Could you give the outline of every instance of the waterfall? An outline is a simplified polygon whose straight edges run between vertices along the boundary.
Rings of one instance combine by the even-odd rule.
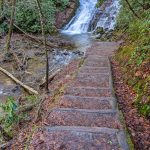
[[[86,33],[88,30],[90,22],[93,17],[94,14],[93,13],[95,10],[95,6],[97,2],[97,0],[80,0],[80,5],[75,15],[71,20],[65,27],[62,32],[65,33],[75,34]]]
[[[94,30],[98,27],[103,27],[103,29],[108,30],[113,30],[116,24],[116,19],[120,9],[120,1],[118,0],[110,0],[106,1],[102,4],[105,5],[105,9],[103,10],[102,11],[100,6],[99,12],[101,12],[101,15],[100,13],[99,17],[98,21]]]
[[[80,5],[75,15],[67,25],[63,28],[62,33],[72,34],[76,34],[87,33],[90,29],[90,31],[94,31],[97,27],[102,27],[105,29],[107,28],[108,30],[114,28],[116,21],[116,17],[118,13],[119,9],[119,0],[105,0],[104,4],[106,4],[104,7],[102,4],[102,6],[104,10],[101,9],[101,6],[100,8],[96,8],[97,0],[80,0]],[[89,26],[93,26],[93,21],[96,25],[95,24],[93,29]],[[95,16],[97,16],[96,19],[95,18]],[[96,21],[94,22],[94,18]]]

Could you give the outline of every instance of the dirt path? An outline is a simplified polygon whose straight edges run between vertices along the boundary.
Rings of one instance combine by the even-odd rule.
[[[128,146],[126,142],[126,138],[124,133],[123,128],[119,120],[119,111],[117,110],[115,97],[113,96],[112,79],[111,70],[109,61],[108,57],[112,55],[114,51],[117,47],[116,43],[111,42],[99,43],[94,43],[86,52],[86,56],[87,56],[83,65],[79,71],[73,83],[69,85],[65,93],[61,98],[59,107],[51,110],[45,118],[45,122],[46,126],[43,126],[43,128],[35,132],[30,143],[30,150],[93,150],[129,150]]]

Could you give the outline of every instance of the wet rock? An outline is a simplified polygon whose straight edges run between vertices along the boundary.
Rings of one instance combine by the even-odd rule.
[[[79,4],[79,0],[69,0],[69,3],[65,10],[60,12],[60,11],[56,13],[55,19],[56,18],[55,22],[55,26],[59,29],[63,27],[72,17],[74,15],[77,8]]]
[[[57,50],[55,49],[53,52],[53,62],[56,64],[62,65],[66,65],[69,64],[70,61],[82,55],[83,53],[79,51],[72,52],[66,51],[68,50],[63,51]]]
[[[6,62],[12,62],[13,60],[13,54],[11,53],[6,53],[3,58],[2,62],[8,63]]]
[[[48,38],[48,42],[49,41],[62,48],[72,49],[75,48],[75,44],[74,43],[67,40],[65,40],[61,38],[53,36],[49,36]]]
[[[21,89],[20,91],[20,86],[16,85],[18,86],[16,86],[10,91],[13,93],[20,93]]]
[[[1,94],[3,95],[16,96],[21,94],[21,87],[18,85],[11,85],[6,87],[4,86]]]
[[[97,34],[104,34],[105,32],[104,28],[102,27],[97,27],[96,31],[94,32]]]
[[[82,56],[84,55],[84,52],[82,52],[78,50],[78,51],[73,52],[75,55]]]
[[[116,18],[120,8],[120,5],[118,1],[116,0],[108,0],[104,2],[95,12],[91,21],[89,30],[91,31],[95,31],[97,29],[95,28],[102,27],[104,28],[102,29],[108,30],[106,31],[113,29],[114,29],[116,22]]]

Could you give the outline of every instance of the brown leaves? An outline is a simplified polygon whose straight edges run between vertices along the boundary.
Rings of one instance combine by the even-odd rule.
[[[147,119],[139,115],[135,105],[133,105],[135,97],[135,94],[131,88],[127,84],[123,82],[123,78],[122,77],[123,73],[121,71],[120,66],[116,63],[118,62],[113,61],[112,63],[112,67],[114,80],[114,85],[115,89],[119,104],[119,107],[123,113],[125,118],[126,124],[130,133],[131,133],[133,141],[135,145],[135,149],[138,150],[148,150],[150,146],[150,121]],[[147,76],[147,74],[145,71],[144,73],[141,71],[136,71],[135,76],[138,77],[143,77],[143,78]]]
[[[136,77],[141,77],[142,75],[142,71],[137,71],[135,74]]]

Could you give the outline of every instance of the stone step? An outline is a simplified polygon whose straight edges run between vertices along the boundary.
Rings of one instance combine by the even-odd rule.
[[[93,67],[91,66],[98,67],[109,67],[108,63],[100,61],[88,61],[84,63],[84,66],[86,66]]]
[[[104,127],[113,128],[117,129],[121,127],[120,126],[118,119],[118,115],[116,111],[114,110],[94,110],[82,109],[64,108],[58,108],[51,110],[48,115],[45,119],[46,124],[52,126],[79,126],[96,127]]]
[[[92,75],[94,76],[87,74],[79,74],[76,78],[71,84],[71,86],[78,87],[93,87],[97,88],[101,87],[102,89],[102,87],[107,88],[109,88],[109,76],[107,75]]]
[[[87,78],[93,78],[91,79],[96,78],[97,78],[101,80],[101,77],[103,79],[107,79],[107,81],[110,77],[108,73],[94,73],[96,74],[88,73],[77,73],[79,74],[75,77],[80,79],[81,78],[89,79]]]
[[[79,73],[85,73],[96,74],[100,73],[101,74],[107,74],[105,73],[109,74],[109,72],[110,72],[108,67],[93,67],[95,66],[91,67],[87,66],[82,66]]]
[[[109,56],[113,56],[111,55],[115,53],[114,52],[109,50],[110,49],[104,49],[106,50],[103,49],[99,50],[101,49],[98,50],[96,49],[94,50],[90,51],[92,50],[86,51],[86,55],[87,57],[93,55],[93,54],[96,55],[100,56],[104,56],[108,57]]]
[[[92,66],[97,67],[109,67],[108,60],[107,59],[101,60],[93,60],[92,62],[92,58],[90,61],[88,60],[85,61],[84,66],[89,66],[94,67]]]
[[[103,60],[107,61],[108,64],[109,62],[109,60],[107,56],[103,56],[95,55],[89,55],[86,57],[85,55],[85,61],[99,61]]]
[[[77,127],[72,127],[57,126],[55,127],[44,127],[36,131],[33,135],[31,140],[29,144],[29,149],[32,150],[81,150],[129,150],[125,137],[124,133],[125,132],[114,129],[105,128]]]
[[[89,97],[72,96],[70,95],[64,95],[60,100],[60,107],[67,108],[72,108],[87,109],[115,109],[115,102],[114,98],[106,97],[99,98]]]
[[[108,88],[97,88],[87,87],[89,88],[81,87],[68,87],[67,92],[66,90],[65,95],[79,96],[86,97],[112,97],[111,90]]]

